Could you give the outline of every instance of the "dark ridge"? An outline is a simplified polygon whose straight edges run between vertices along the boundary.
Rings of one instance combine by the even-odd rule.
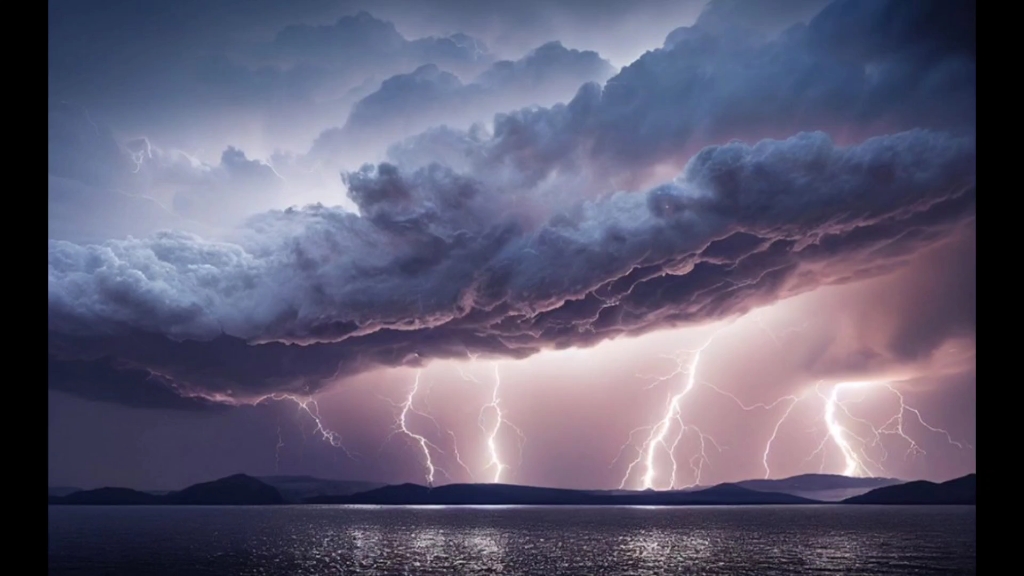
[[[391,486],[347,496],[327,496],[308,499],[308,503],[325,504],[424,505],[586,505],[590,506],[611,505],[625,506],[730,505],[809,504],[818,502],[794,495],[754,491],[733,484],[724,484],[697,491],[601,492],[495,484],[452,484],[431,488],[414,484]]]
[[[242,474],[238,474],[210,482],[197,484],[165,496],[168,504],[209,505],[256,505],[279,504],[285,503],[284,499],[277,489],[253,477]]]
[[[286,501],[275,488],[255,478],[242,474],[238,474],[224,478],[191,486],[180,491],[163,494],[155,494],[124,488],[103,488],[95,490],[78,491],[64,496],[49,496],[48,504],[72,505],[252,505],[282,504]]]
[[[107,487],[97,489],[80,491],[69,494],[62,497],[52,496],[48,499],[50,504],[85,505],[150,505],[161,504],[162,497],[126,488]]]
[[[864,489],[872,485],[882,486],[840,501],[851,504],[947,504],[974,505],[976,501],[976,475],[972,474],[940,484],[924,481],[885,485],[898,480],[873,478],[851,478],[832,475],[812,474],[777,480],[753,480],[671,491],[578,490],[497,484],[451,484],[432,488],[416,484],[384,485],[372,482],[316,479],[308,476],[270,476],[262,479],[240,474],[198,484],[179,491],[162,494],[122,488],[105,488],[75,491],[67,495],[49,494],[48,503],[66,505],[268,505],[292,503],[399,505],[577,505],[600,506],[785,505],[814,504],[823,501],[805,495],[840,490]]]
[[[906,505],[976,505],[976,474],[971,474],[942,483],[936,483],[925,481],[916,481],[874,489],[864,494],[846,499],[842,503],[853,504]]]
[[[272,476],[258,477],[259,480],[277,489],[288,503],[300,503],[310,498],[318,496],[345,496],[387,486],[380,482],[323,479],[302,475],[293,476],[289,475],[276,475]]]
[[[754,490],[762,490],[777,491],[784,490],[817,491],[864,488],[871,489],[904,483],[904,481],[892,478],[862,477],[853,477],[831,474],[804,474],[782,479],[754,479],[737,482],[738,485]]]

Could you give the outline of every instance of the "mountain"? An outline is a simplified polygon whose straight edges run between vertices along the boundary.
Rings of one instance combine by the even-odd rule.
[[[63,496],[50,496],[49,504],[84,505],[152,505],[161,504],[162,497],[126,488],[105,487],[99,489],[79,491]]]
[[[194,485],[177,492],[173,492],[163,497],[170,504],[205,505],[250,505],[283,504],[285,500],[276,488],[256,478],[242,474],[238,474],[213,481]]]
[[[285,500],[277,489],[255,478],[242,474],[238,474],[221,479],[194,485],[179,491],[162,494],[155,494],[124,488],[102,488],[94,490],[79,491],[63,496],[49,496],[48,504],[73,505],[250,505],[283,504]]]
[[[310,498],[318,496],[346,496],[379,488],[386,486],[386,484],[377,482],[322,479],[309,476],[292,476],[281,475],[273,476],[258,477],[259,480],[277,489],[288,503],[300,503]]]
[[[308,499],[309,503],[330,504],[423,505],[642,505],[647,506],[804,504],[817,503],[812,500],[792,495],[750,490],[733,484],[724,484],[696,491],[593,492],[589,491],[496,484],[452,484],[431,488],[413,483],[384,487],[348,496],[321,496]]]
[[[891,478],[853,477],[831,474],[805,474],[781,479],[757,479],[741,481],[735,484],[749,489],[759,491],[782,493],[799,496],[825,502],[838,502],[851,497],[860,495],[876,488],[901,484],[903,480]]]
[[[874,489],[864,494],[846,499],[842,503],[853,504],[907,505],[976,505],[976,474],[970,474],[965,476],[942,483],[936,483],[925,481],[916,481]]]
[[[734,483],[725,483],[703,489],[671,493],[673,498],[681,504],[728,505],[770,505],[793,504],[815,504],[820,502],[813,499],[786,493],[752,490]]]
[[[375,482],[320,479],[308,476],[271,476],[259,478],[237,474],[164,494],[121,488],[102,488],[94,490],[76,490],[69,488],[50,488],[49,504],[84,505],[267,505],[292,503],[406,505],[611,505],[666,506],[697,505],[796,505],[834,501],[837,494],[853,491],[858,494],[838,501],[851,504],[976,504],[976,474],[938,484],[924,481],[908,482],[885,478],[852,478],[838,475],[810,474],[775,480],[752,480],[668,491],[580,490],[496,484],[450,484],[432,488],[415,484],[385,485]]]

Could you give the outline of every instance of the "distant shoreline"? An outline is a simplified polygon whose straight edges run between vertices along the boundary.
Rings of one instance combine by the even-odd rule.
[[[159,494],[123,488],[102,488],[48,496],[50,506],[176,506],[337,505],[392,506],[500,506],[655,507],[861,505],[909,506],[932,505],[976,506],[976,475],[972,474],[942,483],[919,481],[904,482],[892,479],[859,479],[825,475],[809,475],[780,480],[746,481],[755,486],[775,489],[751,489],[741,482],[677,491],[593,491],[496,484],[451,484],[434,487],[411,484],[374,486],[370,483],[319,480],[305,477],[271,477],[269,482],[242,474],[194,485],[182,490]],[[799,495],[805,493],[836,491],[836,486],[868,486],[872,483],[880,485],[839,501],[826,501]]]

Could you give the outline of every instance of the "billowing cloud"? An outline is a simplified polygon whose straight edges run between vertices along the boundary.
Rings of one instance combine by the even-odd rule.
[[[49,248],[49,330],[51,365],[76,361],[76,375],[112,370],[139,375],[185,397],[243,403],[271,393],[313,393],[336,379],[368,370],[473,354],[525,357],[543,349],[592,345],[610,338],[719,319],[817,288],[888,275],[955,233],[974,216],[975,184],[973,12],[958,12],[960,4],[838,0],[809,20],[772,38],[699,22],[601,85],[585,84],[567,104],[497,115],[493,130],[434,128],[391,149],[391,162],[343,174],[355,211],[320,205],[255,214],[242,228],[216,237],[177,232],[90,244],[51,240]],[[123,145],[137,175],[199,191],[226,183],[234,195],[272,185],[282,171],[229,149],[215,167],[155,151],[146,140]],[[894,330],[887,352],[903,357],[925,354],[937,344]],[[430,67],[428,83],[466,87]],[[197,205],[196,212],[218,212],[215,202]],[[283,168],[294,159],[281,155],[272,163]],[[818,364],[834,362],[824,351]],[[73,390],[89,398],[87,385]]]
[[[385,80],[378,90],[357,102],[343,127],[327,130],[318,137],[309,156],[319,160],[348,156],[372,148],[379,148],[432,127],[444,125],[464,128],[476,122],[488,120],[495,112],[531,105],[549,105],[571,98],[581,85],[590,82],[602,83],[615,73],[615,69],[595,52],[570,49],[557,42],[550,42],[530,52],[520,60],[496,62],[470,83],[463,83],[459,76],[431,64],[420,67],[410,73],[397,75]]]
[[[823,133],[805,133],[786,140],[709,147],[694,157],[678,180],[641,194],[625,193],[579,204],[576,210],[539,216],[542,199],[512,196],[438,166],[404,174],[389,164],[348,175],[350,195],[362,215],[322,207],[266,214],[250,223],[251,237],[236,244],[217,243],[178,233],[88,246],[52,241],[49,254],[50,350],[58,360],[116,361],[116,365],[160,376],[185,395],[243,401],[276,392],[310,393],[336,378],[379,366],[480,353],[523,357],[546,347],[584,346],[620,335],[718,318],[831,283],[848,282],[893,270],[911,254],[944,238],[956,225],[973,215],[976,153],[972,140],[913,130],[839,148]]]
[[[844,425],[886,477],[943,479],[974,471],[976,360],[976,74],[974,1],[894,0],[524,0],[512,3],[487,0],[183,0],[171,3],[49,0],[48,245],[48,369],[51,485],[174,488],[239,471],[423,482],[422,463],[394,431],[395,401],[415,396],[408,426],[445,452],[430,455],[458,481],[479,481],[497,447],[503,481],[574,488],[618,486],[633,456],[634,430],[665,415],[665,395],[680,390],[679,364],[704,345],[678,416],[728,450],[706,452],[700,484],[844,468],[843,452],[825,443],[824,395],[838,381],[892,383],[848,394]],[[498,396],[508,424],[496,438],[478,432],[478,420]],[[381,456],[349,462],[332,442],[303,442],[317,426],[342,436],[346,451]],[[905,437],[872,434],[869,425],[901,427],[928,456],[903,458]],[[676,458],[697,455],[697,437],[681,436]],[[668,486],[669,463],[659,452],[657,487]],[[281,395],[313,396],[310,415]],[[516,454],[516,431],[528,444]]]
[[[940,5],[912,2],[838,0],[825,8],[806,25],[797,25],[771,40],[738,28],[705,27],[700,23],[673,34],[675,43],[644,55],[602,86],[586,85],[568,104],[497,115],[490,138],[444,154],[467,157],[478,165],[473,171],[481,175],[500,174],[508,185],[532,187],[553,178],[560,187],[577,185],[581,171],[591,174],[582,184],[593,192],[643,188],[663,179],[665,169],[676,170],[703,146],[733,139],[779,138],[804,130],[825,130],[842,142],[856,142],[866,137],[919,127],[973,134],[975,122],[975,24],[973,2],[961,1]],[[437,153],[437,143],[427,136],[422,144]]]

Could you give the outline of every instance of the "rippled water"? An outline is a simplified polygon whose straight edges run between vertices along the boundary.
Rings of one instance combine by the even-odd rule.
[[[320,506],[267,507],[49,507],[49,573],[55,575],[289,575],[370,574],[657,575],[888,574],[976,574],[976,513],[974,507],[857,507],[843,506],[646,508],[530,507],[401,507],[395,508]]]

